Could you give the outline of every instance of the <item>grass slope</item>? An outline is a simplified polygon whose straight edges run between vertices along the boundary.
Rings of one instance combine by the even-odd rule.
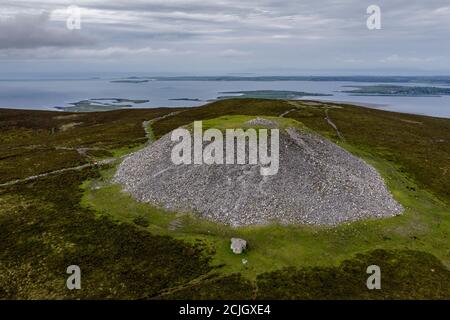
[[[98,212],[109,215],[118,221],[132,223],[146,221],[145,225],[136,223],[151,232],[171,236],[193,243],[202,243],[207,248],[213,248],[214,255],[213,264],[221,267],[221,272],[227,274],[238,272],[250,279],[256,279],[257,275],[269,271],[273,271],[284,267],[301,266],[335,265],[357,253],[381,248],[398,249],[406,248],[431,252],[450,265],[448,245],[449,239],[446,231],[450,229],[449,211],[445,204],[428,192],[416,189],[415,184],[393,166],[391,162],[378,158],[345,143],[339,143],[345,148],[361,157],[377,168],[385,179],[396,199],[402,203],[406,209],[403,215],[381,220],[369,220],[342,225],[338,227],[284,226],[274,224],[269,226],[233,228],[200,219],[193,215],[185,215],[174,213],[169,213],[146,204],[139,204],[127,194],[123,193],[120,186],[110,184],[108,180],[113,170],[104,173],[104,178],[85,185],[86,191],[83,203]],[[253,118],[248,116],[226,116],[204,121],[204,128],[215,127],[221,129],[232,127],[245,127],[245,122]],[[250,241],[251,250],[242,256],[235,256],[229,249],[229,238],[238,236]],[[290,119],[279,119],[281,127],[285,126],[304,127],[299,123]],[[248,264],[242,265],[242,258],[248,259]],[[276,119],[271,116],[266,119]]]

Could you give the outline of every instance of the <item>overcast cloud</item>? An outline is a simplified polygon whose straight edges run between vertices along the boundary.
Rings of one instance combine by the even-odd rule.
[[[202,74],[238,72],[270,73],[274,74],[324,72],[368,73],[372,70],[395,73],[406,72],[450,73],[450,4],[448,0],[397,0],[393,1],[329,0],[322,1],[310,0],[219,0],[215,1],[197,0],[71,0],[0,0],[0,66],[2,70],[10,71],[26,69],[32,64],[36,70],[68,70],[87,71],[96,68],[100,70],[162,72]],[[380,5],[382,12],[382,30],[368,30],[366,26],[366,8],[372,4]],[[81,30],[66,29],[67,9],[71,4],[81,8]]]

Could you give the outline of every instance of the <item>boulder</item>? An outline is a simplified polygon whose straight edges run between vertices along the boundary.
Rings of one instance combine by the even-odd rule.
[[[247,241],[239,238],[231,238],[231,247],[230,247],[235,254],[241,254],[247,247]]]

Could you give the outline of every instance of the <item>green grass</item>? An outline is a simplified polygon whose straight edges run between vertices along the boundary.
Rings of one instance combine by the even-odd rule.
[[[401,216],[385,219],[351,223],[333,228],[325,227],[272,225],[256,227],[234,228],[200,219],[193,215],[169,213],[146,204],[138,203],[127,194],[121,191],[121,186],[110,184],[107,178],[84,185],[86,192],[82,203],[100,213],[110,215],[119,221],[132,222],[142,216],[148,223],[147,230],[153,233],[167,235],[193,243],[199,241],[215,252],[213,262],[217,266],[221,266],[221,272],[225,274],[239,273],[248,278],[254,280],[258,274],[286,267],[320,266],[335,265],[359,252],[364,252],[380,248],[391,249],[406,249],[430,252],[450,267],[450,251],[447,245],[449,241],[448,234],[450,227],[449,210],[440,200],[425,191],[411,189],[415,184],[388,161],[379,159],[348,145],[340,145],[364,159],[376,168],[382,174],[395,197],[406,209]],[[223,117],[205,122],[205,127],[227,128],[247,122],[249,117]],[[235,236],[241,237],[249,241],[251,250],[241,256],[236,256],[229,250],[229,239]],[[174,230],[169,227],[177,220],[180,226]],[[245,266],[241,263],[243,257],[250,262]],[[284,120],[288,126],[293,125],[292,120]],[[111,169],[106,176],[113,175]]]
[[[159,138],[163,135],[178,127],[192,123],[192,121],[213,119],[223,116],[240,116],[244,115],[253,116],[278,116],[282,113],[291,109],[293,107],[284,101],[278,100],[237,99],[239,100],[227,100],[216,102],[197,108],[192,108],[187,111],[178,114],[172,117],[167,118],[157,122],[152,126],[155,137]]]
[[[141,148],[147,141],[142,125],[143,121],[150,120],[177,110],[177,109],[164,109],[130,110],[120,110],[109,112],[79,113],[56,112],[1,109],[0,114],[0,183],[60,169],[79,165],[90,162],[91,158],[103,159],[112,156],[120,156]],[[78,154],[77,148],[87,148],[86,156]],[[72,150],[63,150],[71,147]],[[78,125],[71,126],[74,122]]]
[[[202,126],[203,130],[214,128],[219,130],[234,129],[240,129],[238,128],[247,129],[249,128],[258,129],[268,128],[263,125],[256,126],[247,124],[248,121],[255,119],[255,116],[241,115],[234,115],[232,116],[222,116],[217,118],[211,119],[206,120],[202,122]],[[262,117],[261,118],[266,120],[275,121],[278,129],[285,129],[290,127],[300,129],[305,129],[305,126],[301,123],[295,120],[287,118],[283,118],[270,116]],[[192,125],[188,126],[192,128]]]
[[[291,268],[261,275],[257,278],[257,298],[262,299],[323,299],[375,299],[450,299],[450,293],[450,271],[431,255],[423,252],[404,250],[374,250],[369,253],[359,254],[335,267],[322,267],[295,269]],[[381,290],[367,290],[366,281],[368,276],[366,272],[368,266],[377,264],[381,271]],[[324,286],[328,290],[323,290]]]
[[[83,180],[97,176],[96,170],[87,170],[65,173],[63,178],[55,176],[45,178],[26,185],[18,185],[0,191],[0,200],[9,204],[0,206],[0,299],[112,299],[135,299],[150,298],[171,287],[187,283],[206,273],[211,269],[208,263],[209,257],[199,248],[171,238],[153,234],[143,231],[130,224],[118,224],[106,217],[96,217],[93,211],[80,207],[82,192],[79,186]],[[79,265],[82,271],[82,290],[68,291],[65,286],[66,267],[73,264]]]
[[[319,299],[323,300],[338,299],[450,299],[450,293],[450,272],[436,258],[429,254],[421,252],[406,250],[387,251],[383,250],[375,250],[368,253],[355,255],[351,260],[346,260],[337,266],[325,267],[287,268],[273,272],[261,274],[253,283],[236,274],[217,279],[204,280],[202,283],[180,288],[168,292],[158,297],[165,299],[282,299],[290,300],[295,299]],[[366,271],[368,266],[376,263],[382,271],[381,290],[368,290],[366,286],[367,275]]]

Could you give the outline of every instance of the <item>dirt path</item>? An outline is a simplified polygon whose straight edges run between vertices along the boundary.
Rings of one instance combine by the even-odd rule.
[[[40,150],[38,149],[47,150],[62,150],[75,151],[79,153],[79,154],[83,156],[87,156],[87,151],[94,150],[105,150],[104,148],[90,147],[80,147],[76,148],[74,147],[43,145],[27,145],[29,146],[12,147],[8,147],[7,150],[24,150],[22,149],[29,150]]]
[[[109,159],[101,160],[94,164],[95,163],[89,163],[75,167],[65,168],[49,172],[31,176],[24,178],[15,180],[0,184],[0,187],[9,186],[17,184],[23,182],[30,181],[45,177],[51,175],[57,174],[69,171],[74,171],[81,170],[85,168],[96,166],[100,166],[112,163],[113,162],[119,158],[107,158]]]
[[[186,283],[173,287],[165,289],[157,294],[153,296],[147,296],[140,298],[143,299],[160,299],[171,294],[173,294],[182,290],[187,289],[201,283],[204,280],[210,279],[212,281],[220,278],[216,276],[215,278],[211,279],[210,278],[216,274],[212,271],[209,272],[201,275],[191,280]]]
[[[145,133],[146,136],[149,141],[147,142],[152,142],[152,141],[154,138],[153,133],[149,128],[150,125],[156,122],[167,118],[178,114],[185,111],[176,111],[171,113],[143,122],[142,125],[144,129]]]
[[[345,139],[343,135],[341,133],[336,125],[331,119],[328,113],[328,111],[329,110],[325,109],[325,115],[326,115],[325,119],[329,125],[333,127],[335,130],[340,140],[345,141]]]
[[[30,176],[25,178],[13,180],[5,183],[1,183],[0,187],[4,187],[14,185],[23,182],[32,181],[41,178],[70,171],[75,171],[80,170],[91,167],[97,166],[101,166],[109,164],[124,157],[129,156],[127,155],[115,158],[109,158],[99,161],[95,163],[87,163],[83,165],[56,170],[36,175]],[[144,121],[142,124],[147,138],[148,138],[150,142],[153,138],[152,133],[149,129],[148,126],[158,121],[177,114],[184,111],[176,111],[178,112],[173,112],[160,117],[155,118],[148,121]],[[56,147],[56,149],[63,150],[75,150],[82,155],[87,156],[86,151],[96,148],[82,148],[60,147]]]
[[[337,135],[341,141],[345,141],[345,139],[341,132],[339,130],[336,124],[333,122],[328,113],[328,108],[325,108],[325,119],[330,126],[336,131]],[[297,106],[296,108],[288,110],[283,113],[278,116],[282,118],[283,118],[291,112],[298,110],[298,107],[299,106],[293,103],[294,102],[289,101],[289,104],[296,106]]]
[[[91,157],[87,154],[88,151],[95,150],[106,150],[102,148],[88,147],[81,147],[77,148],[69,147],[64,147],[56,146],[55,149],[58,150],[63,150],[76,151],[78,152],[80,156],[83,156],[89,158]]]
[[[298,110],[296,109],[291,109],[279,115],[279,117],[283,118],[284,117],[291,112]]]

